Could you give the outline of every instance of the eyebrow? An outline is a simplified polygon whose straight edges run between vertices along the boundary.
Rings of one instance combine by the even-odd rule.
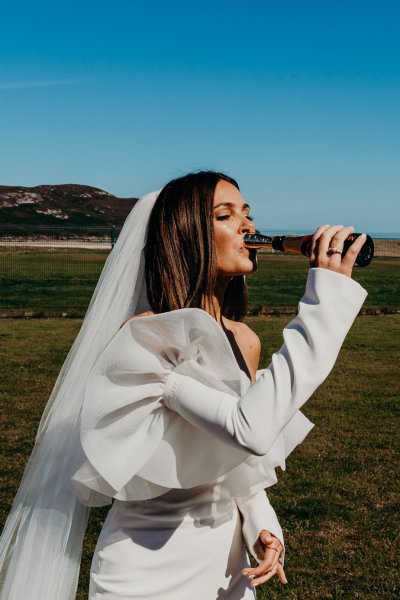
[[[212,207],[215,209],[221,206],[223,206],[234,207],[235,205],[234,203],[230,202],[222,202]],[[242,210],[246,208],[250,208],[250,205],[246,203],[242,205]]]

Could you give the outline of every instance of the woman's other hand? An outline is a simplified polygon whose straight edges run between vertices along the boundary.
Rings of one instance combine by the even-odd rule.
[[[283,545],[276,537],[267,530],[260,531],[259,537],[260,547],[263,551],[258,551],[257,554],[258,558],[261,562],[256,568],[247,568],[242,571],[243,575],[244,575],[251,579],[251,586],[255,587],[260,584],[264,583],[270,579],[276,574],[282,584],[287,584],[287,580],[284,571],[282,563],[280,561],[283,550]]]
[[[356,259],[366,239],[366,235],[364,234],[358,237],[352,244],[343,258],[340,252],[333,252],[330,249],[342,251],[345,239],[354,231],[354,227],[344,227],[340,225],[333,226],[325,225],[318,228],[311,241],[310,266],[315,267],[325,268],[345,275],[351,277],[353,267]]]

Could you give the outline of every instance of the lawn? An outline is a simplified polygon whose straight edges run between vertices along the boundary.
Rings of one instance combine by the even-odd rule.
[[[96,250],[41,248],[33,250],[0,247],[0,311],[29,311],[51,315],[59,315],[63,312],[77,316],[83,316],[88,305],[100,273],[108,254],[108,250]],[[308,261],[303,257],[264,253],[260,251],[258,270],[247,278],[249,289],[249,308],[252,313],[262,310],[269,311],[276,308],[295,309],[296,299],[301,297],[307,275]],[[362,269],[354,269],[354,278],[370,291],[365,306],[370,309],[377,308],[392,312],[400,309],[400,257],[376,256],[369,267]]]
[[[398,597],[399,550],[398,545],[398,449],[399,443],[398,378],[400,318],[395,316],[358,317],[346,341],[332,374],[305,407],[305,413],[317,425],[303,444],[289,458],[286,472],[279,471],[279,484],[270,489],[269,496],[279,516],[286,538],[286,570],[289,584],[285,589],[273,582],[262,587],[258,593],[258,599],[381,599]],[[3,319],[0,323],[0,355],[2,367],[0,374],[0,398],[2,405],[2,445],[0,465],[3,494],[1,521],[5,519],[30,452],[41,413],[64,358],[79,329],[81,321],[72,319],[13,320]],[[251,317],[246,321],[261,337],[263,349],[261,366],[267,366],[271,354],[281,345],[281,331],[288,319],[283,317]],[[92,510],[85,542],[78,599],[86,598],[88,572],[92,551],[107,510]]]

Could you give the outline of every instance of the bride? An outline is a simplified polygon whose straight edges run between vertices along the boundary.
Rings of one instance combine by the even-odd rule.
[[[1,600],[74,600],[83,538],[90,507],[112,504],[100,535],[92,561],[89,600],[193,599],[201,600],[254,598],[256,586],[276,576],[286,584],[283,566],[284,543],[281,527],[263,489],[276,482],[275,467],[284,467],[286,457],[313,426],[298,410],[330,373],[345,337],[367,294],[351,277],[352,267],[365,238],[358,238],[342,260],[343,242],[353,228],[325,225],[313,235],[311,267],[297,315],[284,330],[284,346],[273,356],[270,367],[258,370],[260,343],[257,335],[241,321],[246,313],[246,277],[256,269],[256,253],[243,247],[244,235],[255,230],[248,208],[234,180],[217,172],[198,172],[169,182],[161,192],[143,197],[132,210],[104,268],[78,336],[64,364],[42,418],[33,451],[5,527],[0,544]],[[246,549],[259,563],[251,569]]]

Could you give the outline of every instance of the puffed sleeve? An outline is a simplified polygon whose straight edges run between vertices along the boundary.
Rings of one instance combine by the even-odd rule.
[[[153,347],[160,342],[144,343],[139,339],[133,338],[129,322],[114,337],[95,365],[86,384],[84,399],[80,420],[80,439],[86,460],[74,475],[72,481],[83,503],[92,506],[105,504],[109,498],[117,497],[132,477],[138,474],[158,446],[163,436],[163,388],[171,367],[162,352],[158,352]],[[135,495],[132,499],[147,498],[147,481],[137,476],[135,482]],[[161,493],[165,491],[162,485],[157,492]]]
[[[99,506],[110,503],[112,497],[121,500],[143,500],[159,496],[171,489],[185,489],[213,482],[225,475],[248,458],[248,452],[242,448],[232,449],[220,439],[200,430],[164,405],[165,383],[172,370],[180,367],[186,374],[207,382],[216,390],[229,392],[233,401],[240,392],[240,371],[227,349],[231,350],[223,332],[208,313],[199,309],[182,309],[167,313],[129,320],[116,334],[102,353],[94,366],[86,383],[80,421],[81,463],[71,479],[81,503],[90,506]]]
[[[98,359],[87,381],[80,419],[81,463],[71,480],[82,503],[91,506],[102,505],[114,498],[122,500],[142,500],[159,496],[170,489],[185,489],[214,482],[224,476],[233,496],[245,496],[275,483],[275,466],[284,466],[285,458],[313,426],[298,410],[330,371],[346,335],[367,293],[350,278],[320,269],[312,269],[309,274],[306,293],[299,306],[299,314],[284,330],[285,345],[273,357],[271,366],[258,372],[256,383],[244,389],[240,371],[226,336],[211,316],[203,310],[189,308],[130,320],[117,333]]]
[[[315,268],[309,271],[305,295],[300,302],[297,316],[283,329],[284,343],[280,351],[273,355],[271,365],[263,371],[257,381],[238,401],[233,403],[229,394],[212,389],[208,386],[180,373],[179,366],[170,373],[164,391],[164,401],[169,408],[200,429],[220,438],[230,445],[244,449],[257,456],[266,455],[281,432],[316,389],[325,379],[333,367],[342,344],[348,331],[357,315],[366,296],[365,290],[351,278],[325,269]]]
[[[242,532],[248,549],[254,558],[260,563],[256,550],[262,551],[259,540],[259,535],[262,530],[267,530],[276,537],[284,546],[284,540],[283,533],[274,509],[271,505],[265,491],[261,490],[246,497],[234,497],[242,518]],[[282,564],[284,557],[282,552],[281,558]]]

